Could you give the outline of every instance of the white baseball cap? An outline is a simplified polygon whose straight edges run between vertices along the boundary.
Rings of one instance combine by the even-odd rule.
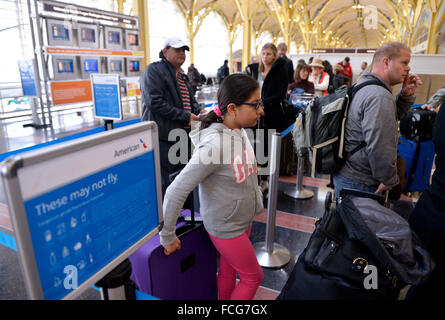
[[[171,47],[178,49],[179,48],[184,48],[189,51],[190,51],[189,46],[184,43],[180,38],[176,37],[168,37],[164,42],[164,48]]]

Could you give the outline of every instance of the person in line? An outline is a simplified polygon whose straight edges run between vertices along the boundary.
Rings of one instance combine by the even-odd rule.
[[[298,64],[296,70],[294,74],[294,82],[289,85],[288,88],[287,92],[286,99],[288,99],[292,91],[293,91],[298,88],[304,90],[305,94],[306,93],[314,94],[314,85],[313,83],[308,81],[308,78],[310,69],[308,65],[304,64]]]
[[[333,176],[335,192],[338,197],[341,188],[349,188],[378,193],[384,190],[388,190],[395,186],[399,183],[396,164],[398,137],[398,126],[397,121],[406,114],[415,100],[415,89],[423,83],[417,75],[411,75],[409,65],[411,57],[411,50],[405,45],[398,42],[391,42],[383,45],[376,50],[373,59],[371,72],[365,72],[358,84],[370,80],[378,80],[385,86],[368,85],[357,92],[350,106],[345,128],[345,152],[349,153],[358,148],[356,152],[349,156],[340,172]],[[401,90],[395,100],[392,92],[392,86],[402,83]]]
[[[290,85],[293,81],[294,69],[293,61],[289,58],[286,55],[288,49],[287,45],[283,42],[284,43],[280,43],[277,48],[279,57],[285,59],[287,62],[287,66],[289,83]]]
[[[220,85],[223,81],[229,74],[230,73],[228,65],[228,60],[224,60],[224,61],[223,65],[219,68],[218,67],[217,74],[217,80]]]
[[[258,81],[261,89],[261,97],[264,107],[265,115],[260,124],[260,129],[264,129],[264,138],[263,145],[265,153],[268,154],[268,150],[269,130],[274,129],[279,132],[286,130],[286,118],[285,109],[287,105],[285,101],[288,84],[288,75],[287,62],[282,58],[278,57],[277,47],[271,43],[266,43],[262,48],[261,52],[258,77]],[[268,191],[268,176],[264,175],[260,175],[261,179],[261,189],[265,195]],[[259,165],[268,165],[262,163]]]
[[[328,73],[324,72],[324,67],[323,62],[320,58],[315,58],[311,64],[308,65],[312,68],[312,72],[309,76],[309,81],[313,83],[314,85],[315,92],[315,96],[320,97],[328,94],[329,81],[329,77],[330,78]]]
[[[432,255],[436,265],[429,279],[424,283],[418,286],[411,288],[406,297],[407,300],[433,301],[443,297],[443,290],[445,283],[445,254],[443,248],[443,243],[445,243],[445,85],[433,95],[423,107],[429,109],[438,110],[433,129],[433,140],[436,155],[435,162],[435,169],[432,179],[432,183],[422,194],[409,218],[409,222],[412,229],[420,239],[427,249]]]
[[[170,182],[170,175],[181,169],[186,164],[172,164],[168,158],[169,148],[177,142],[168,141],[170,131],[176,129],[183,129],[189,132],[192,121],[199,121],[198,115],[202,108],[196,101],[193,92],[192,86],[181,67],[186,58],[185,50],[189,50],[189,47],[180,39],[176,37],[170,37],[164,42],[164,46],[159,55],[161,60],[150,64],[144,71],[140,78],[143,110],[142,119],[144,121],[148,120],[155,121],[158,126],[162,186],[163,196]]]
[[[253,298],[263,278],[263,272],[258,263],[249,235],[253,218],[263,210],[262,195],[258,188],[257,167],[254,151],[244,128],[254,126],[263,114],[258,83],[250,76],[243,74],[232,74],[225,79],[218,90],[218,104],[215,109],[202,117],[201,126],[190,134],[195,147],[191,160],[176,178],[167,190],[163,205],[164,225],[160,233],[160,238],[166,256],[181,248],[181,242],[175,235],[176,222],[183,204],[188,194],[199,184],[201,210],[204,226],[220,255],[219,267],[217,281],[219,300],[249,300]],[[240,275],[240,282],[236,284],[236,273]],[[222,161],[228,157],[228,161]]]
[[[258,75],[259,63],[257,58],[256,57],[252,57],[251,62],[249,65],[247,65],[244,72],[252,77],[256,80],[258,80]]]
[[[343,61],[337,63],[337,65],[341,66],[342,67],[342,71],[341,74],[342,74],[350,79],[349,84],[349,85],[352,83],[353,75],[352,69],[350,63],[350,59],[349,57],[345,57]]]
[[[201,83],[201,75],[198,70],[194,65],[193,63],[189,66],[188,70],[187,75],[190,82],[192,86],[192,91],[191,93],[194,97],[197,89],[197,88]]]
[[[333,81],[333,89],[335,90],[345,84],[348,84],[350,79],[342,74],[342,70],[341,66],[337,65],[335,65],[333,71],[334,76]]]
[[[333,80],[334,76],[333,72],[333,68],[329,61],[327,60],[323,60],[324,70],[329,76],[329,80],[328,93],[332,93],[334,91],[333,86]]]

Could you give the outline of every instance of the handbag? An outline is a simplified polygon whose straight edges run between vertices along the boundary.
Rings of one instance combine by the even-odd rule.
[[[283,300],[397,300],[400,290],[408,284],[417,284],[426,280],[434,267],[431,257],[420,245],[413,246],[415,253],[410,256],[415,263],[411,262],[408,266],[397,260],[402,256],[406,258],[410,248],[411,236],[407,241],[404,236],[398,243],[407,251],[400,252],[391,247],[394,243],[388,235],[399,234],[395,232],[386,234],[386,240],[380,240],[367,224],[358,211],[356,196],[346,195],[341,201],[335,210],[326,209],[325,213],[322,219],[316,222],[316,227],[306,247],[300,256],[289,278],[277,299]],[[377,273],[371,287],[366,286],[369,282],[369,266],[374,266]],[[403,230],[394,222],[392,231],[410,231],[409,226],[403,225]],[[374,200],[365,199],[373,203],[373,209],[379,206],[387,209]],[[391,217],[384,222],[389,222],[393,218],[398,221],[396,216]],[[374,222],[380,218],[376,213]]]

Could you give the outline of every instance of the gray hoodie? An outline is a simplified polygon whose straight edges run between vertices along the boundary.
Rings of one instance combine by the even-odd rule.
[[[176,239],[175,231],[177,219],[181,209],[189,193],[199,184],[200,212],[203,219],[204,226],[208,233],[217,238],[228,239],[239,236],[248,229],[255,215],[263,212],[262,194],[258,187],[257,170],[257,165],[253,150],[245,130],[231,130],[221,123],[214,123],[204,130],[193,130],[190,134],[191,140],[195,147],[192,157],[189,162],[168,188],[165,195],[163,204],[164,226],[160,233],[162,246],[170,244]]]
[[[345,129],[345,152],[350,152],[363,141],[367,142],[366,146],[351,156],[346,162],[340,172],[343,176],[366,185],[376,187],[381,183],[391,187],[397,185],[399,181],[397,174],[396,161],[398,138],[398,120],[406,114],[415,100],[415,95],[406,97],[399,93],[396,98],[386,89],[377,85],[369,85],[358,91],[351,103]],[[377,79],[386,84],[388,89],[393,90],[383,79],[366,71],[358,83],[370,80]]]

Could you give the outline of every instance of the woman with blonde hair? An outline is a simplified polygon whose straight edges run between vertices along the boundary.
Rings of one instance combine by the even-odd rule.
[[[260,124],[260,129],[265,129],[264,140],[264,149],[267,153],[268,147],[268,135],[267,133],[269,129],[274,129],[280,132],[286,129],[287,122],[285,113],[287,105],[285,101],[288,84],[288,79],[287,62],[285,59],[278,57],[278,51],[276,46],[272,43],[267,43],[262,48],[260,56],[258,78],[261,90],[261,98],[263,103],[265,115]],[[266,176],[261,176],[262,179],[261,188],[265,193],[268,188]]]

